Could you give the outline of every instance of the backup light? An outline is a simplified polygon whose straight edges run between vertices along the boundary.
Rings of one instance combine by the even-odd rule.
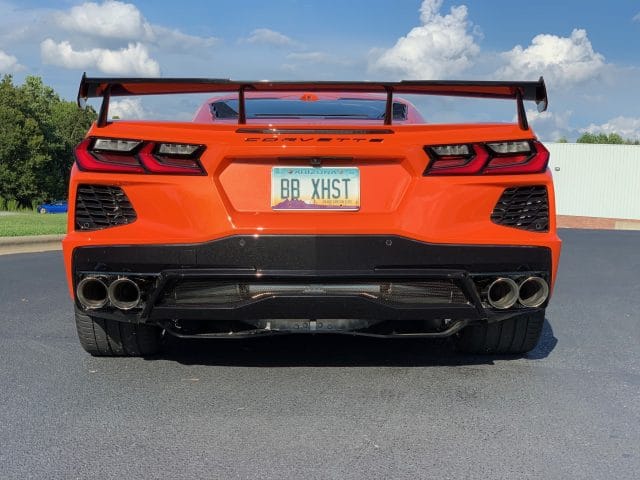
[[[468,145],[447,145],[443,146],[436,146],[431,148],[437,155],[442,156],[465,156],[469,154],[469,149]]]
[[[103,150],[115,152],[122,152],[126,153],[134,150],[143,142],[135,140],[111,139],[104,138],[100,138],[95,140],[93,147],[93,150]]]
[[[495,153],[500,154],[527,153],[531,152],[531,148],[528,141],[519,141],[515,142],[511,142],[489,143],[486,144],[488,148],[492,150]]]
[[[161,143],[158,148],[158,153],[164,155],[170,155],[189,156],[195,153],[200,147],[199,145],[185,144]]]

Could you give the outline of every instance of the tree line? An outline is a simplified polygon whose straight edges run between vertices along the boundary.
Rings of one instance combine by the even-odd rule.
[[[617,144],[636,145],[640,145],[640,140],[625,139],[620,135],[616,133],[611,133],[607,134],[603,133],[593,133],[585,132],[576,141],[576,143],[599,144]],[[558,143],[569,143],[565,136],[557,140]]]
[[[0,209],[4,209],[9,205],[32,208],[40,202],[66,198],[69,175],[73,160],[72,150],[75,145],[80,142],[96,117],[96,112],[91,108],[81,109],[73,102],[64,100],[50,87],[44,84],[40,77],[27,76],[22,85],[14,85],[12,76],[6,74],[0,82]]]
[[[82,139],[97,115],[93,108],[79,109],[75,102],[63,100],[51,87],[44,84],[41,78],[36,76],[27,76],[22,85],[14,85],[12,75],[5,75],[0,82],[0,211],[9,205],[31,209],[40,202],[66,198],[69,175],[73,160],[72,150]],[[604,134],[585,133],[577,139],[577,143],[640,144],[638,140],[625,139],[616,133]],[[562,137],[558,142],[567,142]]]

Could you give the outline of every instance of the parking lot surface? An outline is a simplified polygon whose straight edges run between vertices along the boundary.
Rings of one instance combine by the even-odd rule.
[[[78,346],[60,252],[0,256],[0,479],[143,478],[305,479],[478,478],[639,478],[640,462],[640,232],[562,230],[564,247],[557,284],[539,347],[526,356],[512,358],[457,355],[448,341],[362,339],[336,336],[293,336],[246,340],[168,341],[163,355],[154,359],[92,358]]]

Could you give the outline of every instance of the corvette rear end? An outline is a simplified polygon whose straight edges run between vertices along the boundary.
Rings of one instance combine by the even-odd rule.
[[[549,154],[528,126],[522,102],[529,99],[546,108],[544,82],[236,82],[216,80],[82,79],[79,98],[103,97],[101,115],[77,149],[70,182],[68,234],[62,246],[81,345],[92,355],[148,355],[159,350],[161,333],[183,337],[239,338],[290,333],[330,333],[391,337],[453,337],[460,350],[477,353],[522,353],[534,348],[539,338],[560,255],[560,241],[556,233],[552,179],[547,167]],[[518,115],[517,124],[423,124],[411,104],[397,94],[448,95],[515,99]],[[111,96],[225,91],[231,95],[205,102],[193,122],[106,121]],[[284,111],[251,99],[294,102]],[[381,109],[379,117],[369,115],[370,99]],[[297,105],[314,116],[295,115]]]

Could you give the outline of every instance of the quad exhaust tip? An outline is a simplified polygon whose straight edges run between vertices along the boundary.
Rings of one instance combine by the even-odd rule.
[[[519,297],[519,291],[518,286],[514,280],[504,277],[500,277],[493,281],[489,286],[487,290],[487,300],[491,306],[497,309],[506,309],[510,308],[515,304]]]
[[[102,308],[106,305],[109,299],[107,286],[103,280],[97,277],[86,277],[79,282],[76,290],[78,300],[83,307],[89,310]]]
[[[538,307],[546,301],[549,295],[549,284],[542,278],[533,276],[535,277],[528,277],[520,283],[519,289],[518,300],[520,304],[526,307]]]
[[[129,310],[139,305],[141,298],[141,292],[139,286],[132,280],[128,278],[118,278],[109,285],[108,292],[108,297],[113,307],[123,310]]]

